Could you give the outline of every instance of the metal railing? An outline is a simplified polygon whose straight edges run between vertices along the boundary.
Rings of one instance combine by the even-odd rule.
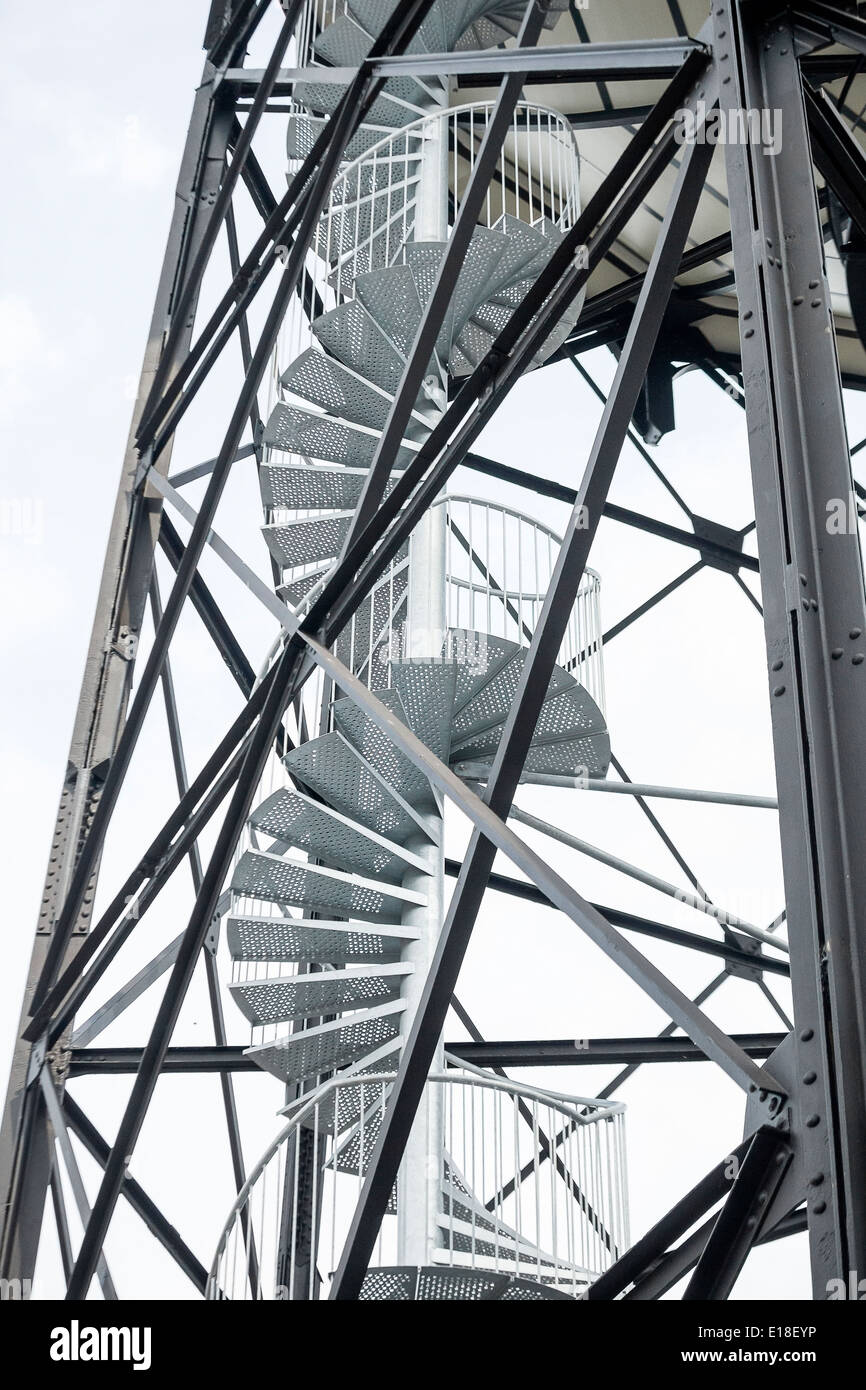
[[[425,144],[446,149],[450,223],[471,174],[495,107],[493,101],[478,101],[425,115],[383,137],[341,171],[335,180],[327,208],[320,222],[315,251],[327,268],[327,285],[338,301],[351,295],[356,275],[401,262],[406,245],[413,239],[417,190]],[[479,224],[493,228],[505,214],[532,225],[544,219],[567,231],[579,213],[579,160],[574,132],[560,112],[523,101],[517,107],[488,189]]]
[[[440,1091],[444,1136],[438,1217],[431,1262],[437,1266],[504,1273],[546,1284],[577,1297],[629,1244],[624,1119],[624,1105],[612,1102],[564,1096],[464,1067],[429,1077],[421,1105],[428,1104],[432,1087]],[[395,1075],[336,1077],[293,1104],[290,1119],[255,1166],[230,1211],[217,1244],[206,1289],[209,1300],[314,1299],[327,1298]],[[397,1215],[399,1178],[369,1267],[380,1268],[398,1264]]]

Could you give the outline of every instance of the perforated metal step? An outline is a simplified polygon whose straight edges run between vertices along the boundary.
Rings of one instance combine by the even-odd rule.
[[[235,1002],[251,1024],[258,1026],[335,1014],[381,1004],[399,996],[403,980],[413,971],[409,964],[395,963],[357,966],[345,969],[229,983],[229,990]]]
[[[334,357],[391,395],[395,393],[402,377],[406,360],[360,301],[356,299],[344,303],[316,318],[311,327],[322,346]]]
[[[429,781],[413,762],[396,748],[392,740],[349,698],[337,700],[333,707],[334,717],[337,727],[389,785],[412,805],[432,802],[432,793]],[[385,689],[378,692],[378,698],[401,722],[411,727],[399,693],[394,689]]]
[[[390,668],[393,687],[399,694],[409,725],[415,733],[441,761],[447,761],[450,755],[453,716],[458,678],[458,668],[456,662],[445,660],[429,661],[418,657],[392,662]]]
[[[418,832],[428,833],[422,819],[397,792],[390,788],[337,730],[302,745],[288,754],[284,761],[295,776],[337,810],[390,839],[401,841]]]
[[[518,648],[512,660],[495,672],[490,679],[474,691],[471,699],[454,718],[454,744],[462,744],[479,733],[502,724],[508,716],[520,682],[527,653],[525,648]],[[561,668],[555,667],[548,688],[548,698],[559,691],[574,684],[573,678]]]
[[[250,824],[258,831],[287,846],[295,846],[332,867],[395,884],[399,883],[409,867],[424,870],[424,861],[397,843],[360,826],[353,820],[295,790],[282,789],[275,792],[256,808],[250,817]]]
[[[329,516],[310,519],[301,519],[262,526],[262,533],[269,550],[279,565],[286,568],[323,560],[334,560],[339,553],[346,537],[353,512],[346,510]]]
[[[394,1074],[398,1068],[401,1039],[397,1037],[368,1053],[359,1061],[338,1072],[341,1082],[345,1080],[352,1083],[331,1088],[301,1121],[304,1127],[317,1130],[321,1133],[338,1134],[357,1124],[363,1115],[367,1115],[390,1094],[391,1084],[378,1079],[384,1074]],[[287,1115],[297,1108],[297,1103],[285,1107],[282,1113]],[[369,1085],[363,1079],[370,1078]]]
[[[374,429],[381,429],[386,422],[394,397],[382,390],[348,367],[314,348],[309,348],[297,358],[282,375],[280,381],[284,389],[345,420]],[[418,424],[423,427],[425,422],[418,416]]]
[[[367,467],[372,463],[379,441],[379,432],[342,421],[336,417],[281,403],[275,406],[267,423],[263,438],[264,443],[272,448],[346,466]],[[398,450],[395,466],[403,469],[411,460],[415,451],[411,446],[404,445]]]
[[[530,1301],[571,1300],[572,1296],[554,1288],[536,1283],[530,1279],[499,1272],[452,1268],[399,1266],[368,1269],[359,1296],[364,1301]]]
[[[602,732],[606,729],[605,719],[594,700],[581,685],[575,683],[564,686],[560,692],[547,696],[533,734],[533,746],[561,743]],[[495,752],[501,733],[501,723],[475,735],[455,738],[451,752],[452,757],[467,760]],[[561,667],[556,669],[562,673],[559,679],[573,680]]]
[[[267,506],[294,509],[354,509],[368,475],[368,469],[315,467],[302,464],[267,465],[259,469],[263,503]],[[387,486],[386,492],[391,491],[393,480]]]
[[[398,923],[407,904],[423,905],[426,900],[423,895],[394,885],[383,885],[377,881],[276,855],[248,850],[240,858],[232,878],[232,891],[240,895],[301,908],[306,911],[319,911],[368,921]]]
[[[368,929],[353,923],[260,916],[229,916],[226,920],[226,937],[231,959],[244,962],[307,962],[321,964],[351,964],[393,962],[399,959],[406,946],[418,936],[411,928],[391,925]]]
[[[400,1018],[405,1009],[404,1000],[395,1000],[351,1017],[316,1026],[249,1049],[245,1053],[258,1065],[286,1083],[308,1079],[356,1062],[399,1034]]]

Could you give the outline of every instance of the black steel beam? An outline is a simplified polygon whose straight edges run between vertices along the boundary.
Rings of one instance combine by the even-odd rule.
[[[762,583],[769,697],[773,732],[796,1037],[794,1071],[802,1089],[792,1105],[791,1124],[809,1179],[821,1177],[820,1198],[808,1203],[814,1294],[824,1297],[828,1280],[866,1267],[866,1193],[862,1157],[866,1149],[866,946],[862,905],[866,898],[866,740],[866,603],[858,536],[828,533],[828,506],[851,495],[852,481],[823,239],[811,169],[811,153],[795,33],[784,15],[766,32],[751,7],[723,0],[713,10],[717,51],[732,72],[720,95],[723,111],[771,108],[783,123],[784,141],[775,158],[766,158],[756,149],[728,144],[725,149],[741,327],[741,348]],[[840,27],[824,5],[811,5],[808,16],[824,17],[842,43],[865,33],[863,22],[847,15]]]
[[[792,1154],[785,1131],[763,1126],[752,1137],[734,1178],[733,1185],[713,1226],[683,1297],[683,1301],[720,1301],[729,1296],[766,1217],[770,1203],[781,1181]]]
[[[687,1038],[650,1036],[626,1038],[445,1042],[445,1050],[456,1057],[479,1066],[493,1067],[586,1066],[708,1061],[706,1055]],[[166,1051],[162,1067],[164,1074],[244,1073],[263,1073],[243,1045],[170,1046]],[[69,1057],[69,1074],[72,1078],[87,1075],[135,1075],[139,1069],[144,1051],[142,1047],[92,1047],[72,1048]],[[768,1058],[784,1039],[784,1034],[749,1033],[733,1035],[733,1039],[751,1058]]]
[[[275,675],[247,749],[233,793],[162,1000],[115,1141],[67,1290],[67,1300],[75,1301],[86,1296],[116,1203],[126,1164],[140,1132],[170,1039],[214,914],[233,850],[281,722],[287,694],[278,678],[294,667],[291,652],[273,668]],[[115,800],[192,576],[205,544],[231,461],[239,445],[245,419],[267,365],[286,307],[302,273],[309,245],[345,148],[368,110],[375,93],[375,81],[365,72],[348,88],[325,131],[328,135],[327,152],[316,174],[284,271],[233,414],[183,561],[118,747],[119,772],[111,788]],[[429,9],[433,0],[407,0],[386,23],[373,48],[373,57],[407,46]],[[70,914],[82,889],[80,880],[70,887],[64,914]],[[87,855],[95,836],[95,820],[81,857]],[[107,822],[99,828],[104,837]]]
[[[208,1276],[207,1269],[197,1258],[175,1228],[168,1221],[157,1205],[134,1178],[126,1173],[120,1192],[163,1247],[169,1253],[200,1293],[205,1294]],[[62,1108],[68,1126],[85,1148],[104,1170],[111,1148],[72,1096],[67,1093],[64,1097]]]
[[[612,925],[666,942],[720,957],[733,963],[785,976],[790,973],[787,961],[767,956],[761,950],[753,954],[724,941],[718,941],[663,924],[602,904],[592,905]],[[547,907],[554,906],[546,895],[534,885],[496,872],[491,872],[488,882],[490,889],[504,892]],[[453,877],[459,876],[461,865],[459,861],[445,858],[445,873]]]

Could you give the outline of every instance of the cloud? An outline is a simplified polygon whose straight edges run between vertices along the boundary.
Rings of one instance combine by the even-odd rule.
[[[163,145],[146,131],[137,115],[131,113],[118,122],[92,119],[85,123],[67,128],[66,137],[71,159],[68,169],[73,176],[89,178],[110,178],[127,187],[139,189],[152,189],[163,183],[177,162],[177,154]]]
[[[38,319],[29,301],[19,294],[8,292],[0,295],[0,420],[6,420],[14,409],[24,406],[32,396],[37,383],[33,375],[34,369],[38,367],[40,375],[45,369],[57,367],[60,359],[57,349],[47,343]]]

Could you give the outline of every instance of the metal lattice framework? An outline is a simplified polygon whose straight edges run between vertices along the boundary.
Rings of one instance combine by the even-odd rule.
[[[745,1136],[645,1234],[587,1285],[586,1299],[656,1299],[690,1274],[684,1298],[726,1298],[754,1244],[808,1229],[815,1296],[866,1263],[864,937],[866,797],[866,602],[857,525],[827,533],[827,503],[856,495],[841,391],[866,379],[857,329],[833,309],[824,245],[832,236],[847,261],[851,315],[859,320],[858,237],[866,236],[866,166],[851,95],[866,53],[866,26],[853,5],[714,0],[712,8],[668,2],[669,37],[606,37],[602,18],[532,4],[472,22],[466,41],[441,52],[413,43],[438,0],[400,0],[353,67],[284,66],[333,15],[297,0],[215,0],[112,529],[40,916],[2,1135],[3,1278],[33,1276],[47,1193],[51,1191],[69,1299],[116,1292],[102,1249],[121,1196],[203,1294],[209,1271],[128,1170],[160,1074],[219,1073],[235,1190],[248,1191],[233,1075],[255,1067],[226,1031],[215,949],[231,874],[254,897],[269,858],[243,837],[272,759],[300,768],[308,739],[303,693],[317,681],[323,710],[338,693],[330,739],[382,739],[394,764],[464,816],[472,831],[463,861],[443,863],[454,883],[431,958],[421,969],[402,1048],[378,1069],[389,1081],[329,1297],[359,1298],[452,1007],[472,1040],[445,1044],[453,1066],[618,1065],[602,1102],[643,1064],[701,1060],[718,1068],[744,1092]],[[620,762],[606,790],[634,798],[695,889],[690,896],[645,871],[642,880],[703,910],[716,933],[691,931],[589,901],[516,831],[521,824],[586,853],[594,846],[513,806],[520,781],[567,787],[569,778],[532,760],[602,517],[693,553],[693,564],[603,635],[609,642],[700,571],[731,575],[763,615],[789,943],[712,905],[646,798],[661,797],[774,809],[776,800],[631,783]],[[426,299],[390,392],[356,389],[368,466],[342,488],[334,558],[269,586],[214,530],[233,465],[248,457],[265,477],[278,449],[319,450],[295,434],[276,445],[258,405],[288,310],[300,305],[310,324],[341,309],[309,267],[337,179],[364,151],[364,124],[442,74],[485,108],[478,142],[453,120],[452,147],[466,139],[442,254],[410,262],[428,274]],[[478,719],[453,758],[406,716],[409,674],[376,685],[340,636],[374,624],[374,594],[393,590],[401,562],[458,466],[570,506],[570,519],[528,620],[450,515],[451,539],[470,558],[464,587],[501,601],[526,649],[493,742]],[[661,1036],[588,1039],[577,1057],[571,1041],[486,1041],[454,994],[485,894],[502,893],[557,909],[670,1019]],[[462,269],[476,256],[478,226],[496,231],[488,189],[507,186],[532,88],[545,91],[576,133],[615,129],[623,139],[582,208],[563,218],[549,253],[471,358],[454,322]],[[743,549],[747,535],[690,512],[682,528],[609,501],[612,479],[627,441],[658,471],[644,445],[670,428],[671,380],[684,365],[700,369],[746,410],[758,554]],[[480,433],[561,328],[552,361],[570,362],[603,405],[579,486],[546,480],[474,452]],[[152,703],[162,686],[177,787],[174,808],[113,895],[93,911],[106,840]],[[196,612],[244,699],[239,715],[190,779],[168,653],[187,609]],[[179,936],[81,1026],[89,997],[184,860],[191,868],[195,903]],[[215,458],[171,475],[174,434],[236,336],[244,370]],[[733,973],[773,998],[767,981],[790,977],[794,1016],[781,1033],[728,1034],[704,1009],[705,1000]],[[260,601],[279,636],[258,675],[201,571],[213,553]],[[262,120],[280,120],[316,82],[320,114],[294,152],[286,193],[275,196],[252,148]],[[310,864],[337,905],[327,960],[364,962],[373,938],[339,957],[348,875],[322,867],[315,840],[321,809],[310,772],[300,777]],[[106,1142],[72,1094],[77,1076],[135,1074],[114,1139]],[[636,935],[718,958],[724,972],[695,1000],[633,942]],[[780,114],[785,139],[771,159],[749,139],[714,147],[706,122],[766,109]],[[91,1047],[89,1043],[162,975],[168,976],[143,1047]],[[173,1046],[174,1028],[200,962],[213,1010],[214,1046]],[[423,847],[376,830],[352,849],[358,861],[426,873]],[[726,230],[691,247],[688,240],[719,161],[724,166]],[[232,271],[205,323],[197,322],[197,299],[224,227]],[[623,258],[623,236],[667,178],[643,267]],[[447,333],[465,355],[426,416],[419,406]],[[294,1006],[298,1040],[327,1013],[314,970],[288,982],[320,1002]],[[261,21],[274,10],[281,25],[264,69],[242,66]],[[616,348],[616,375],[603,396],[580,358],[602,344]],[[242,257],[234,213],[243,189],[262,219],[261,233]],[[390,1019],[404,974],[395,923],[386,994],[375,1017]],[[376,195],[377,171],[343,178],[342,210]],[[73,1251],[57,1159],[62,1158],[85,1234]],[[103,1175],[91,1204],[69,1135],[95,1159]],[[319,898],[305,918],[299,961],[327,917]],[[241,1202],[237,1209],[250,1282],[257,1283],[256,1252]],[[298,523],[291,494],[270,494],[279,527]],[[385,910],[419,898],[395,870]],[[164,604],[156,580],[157,547],[175,574]],[[334,969],[331,1000],[350,996],[358,978]],[[155,630],[144,660],[135,659],[149,604]],[[401,802],[406,823],[423,838],[426,812]],[[564,1172],[547,1137],[532,1160]],[[271,294],[257,339],[250,326],[266,282]],[[376,148],[395,160],[396,138],[379,130]],[[685,111],[697,136],[683,144],[676,128]],[[597,850],[603,861],[639,877],[635,867]],[[206,479],[196,509],[182,490]],[[760,605],[741,574],[760,574]],[[300,890],[284,876],[278,889],[289,902]],[[318,1288],[308,1250],[304,1288]],[[493,871],[500,854],[521,876]],[[383,1021],[370,1046],[393,1036]]]

